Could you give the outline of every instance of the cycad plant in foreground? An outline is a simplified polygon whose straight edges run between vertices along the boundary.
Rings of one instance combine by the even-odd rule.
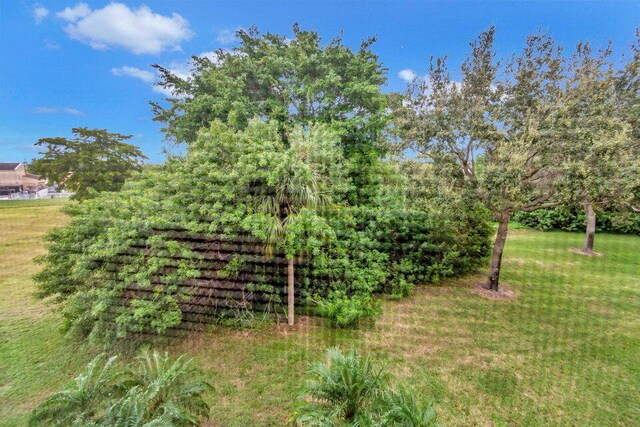
[[[201,375],[200,371],[192,366],[192,360],[181,356],[173,360],[166,354],[144,350],[140,354],[132,368],[126,370],[118,369],[114,356],[103,363],[104,356],[99,356],[92,360],[71,386],[52,395],[34,410],[30,420],[30,425],[37,426],[129,426],[133,427],[157,425],[188,426],[199,425],[200,418],[208,415],[209,409],[203,399],[203,395],[211,390],[211,386],[200,379]]]
[[[89,424],[99,419],[104,411],[104,404],[111,401],[121,394],[117,382],[122,376],[122,372],[117,371],[113,365],[117,357],[112,357],[104,362],[104,356],[100,355],[95,358],[87,365],[82,373],[76,377],[70,386],[52,395],[36,408],[30,419],[30,425],[35,426],[49,425],[54,426],[81,426]]]
[[[354,350],[346,354],[334,348],[327,351],[327,362],[314,365],[310,370],[311,377],[305,384],[301,398],[295,408],[291,421],[291,425],[308,426],[403,426],[428,427],[437,425],[435,412],[430,404],[422,404],[411,390],[401,387],[394,390],[389,381],[389,376],[381,369],[375,368],[369,357],[359,358]]]

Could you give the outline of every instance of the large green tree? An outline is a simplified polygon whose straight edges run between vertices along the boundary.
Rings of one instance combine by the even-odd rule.
[[[381,87],[386,81],[384,69],[370,48],[376,39],[369,39],[363,42],[358,50],[351,50],[338,36],[325,45],[316,32],[302,30],[294,24],[292,38],[271,33],[261,34],[254,28],[238,31],[239,46],[230,51],[217,51],[214,58],[193,56],[191,74],[186,78],[179,77],[169,69],[156,65],[161,77],[159,84],[174,94],[163,103],[152,103],[155,120],[164,124],[163,130],[170,141],[192,144],[199,129],[208,127],[214,119],[238,129],[244,128],[252,118],[257,117],[277,123],[283,143],[288,144],[289,135],[295,125],[306,125],[311,122],[331,124],[341,135],[341,144],[345,157],[350,160],[350,174],[355,183],[354,191],[348,194],[352,201],[367,201],[377,183],[371,172],[383,152],[382,132],[388,122],[385,96],[381,92]]]
[[[634,142],[631,136],[631,127],[624,117],[626,110],[619,105],[621,98],[616,90],[616,79],[611,58],[612,54],[611,45],[595,54],[588,43],[579,43],[570,61],[568,69],[569,73],[564,91],[558,101],[561,105],[563,118],[560,123],[562,145],[561,156],[562,173],[559,184],[563,196],[567,203],[584,206],[587,222],[585,239],[582,252],[586,254],[594,254],[594,242],[596,230],[596,214],[598,210],[612,209],[619,210],[631,204],[638,159],[635,155]]]
[[[85,199],[91,197],[93,191],[116,191],[120,189],[127,178],[137,171],[141,170],[143,162],[146,157],[137,146],[126,143],[132,136],[109,132],[104,129],[72,128],[73,139],[58,137],[39,139],[35,145],[45,149],[39,158],[33,159],[31,169],[35,173],[42,175],[51,183],[55,183],[75,193],[74,198],[79,199]]]
[[[554,182],[557,176],[552,159],[555,155],[558,138],[557,125],[557,98],[561,91],[563,61],[560,49],[548,35],[535,34],[528,37],[523,52],[507,63],[504,80],[498,80],[499,67],[493,47],[495,30],[491,27],[470,44],[472,50],[461,66],[461,81],[454,81],[449,74],[445,57],[432,60],[428,79],[411,83],[403,101],[395,106],[395,127],[402,139],[403,147],[411,148],[434,165],[433,172],[442,175],[459,190],[473,194],[494,215],[498,225],[486,287],[498,291],[501,260],[506,240],[510,214],[519,211],[530,211],[552,205],[555,194]]]

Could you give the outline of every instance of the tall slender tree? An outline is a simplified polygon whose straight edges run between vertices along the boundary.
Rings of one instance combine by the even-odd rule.
[[[471,50],[461,68],[462,80],[453,81],[448,71],[445,58],[432,59],[428,79],[411,83],[402,104],[395,107],[395,126],[405,147],[411,148],[436,165],[434,171],[445,175],[461,189],[470,190],[492,213],[499,223],[486,284],[486,288],[497,292],[502,258],[506,240],[510,215],[517,211],[532,211],[554,204],[556,171],[552,159],[556,152],[558,137],[556,130],[557,110],[556,101],[561,89],[563,62],[561,50],[548,35],[535,34],[528,37],[522,53],[507,64],[505,77],[500,81],[498,75],[501,68],[495,57],[494,44],[495,29],[491,27],[470,44]]]
[[[315,225],[311,227],[313,233],[322,234],[322,220],[316,212],[331,203],[340,190],[336,175],[343,174],[339,169],[344,160],[338,147],[339,135],[325,125],[313,125],[306,129],[299,127],[292,130],[290,145],[282,154],[282,161],[270,172],[269,177],[254,197],[257,211],[266,216],[269,222],[266,237],[266,247],[268,255],[277,247],[284,249],[287,260],[288,325],[293,325],[295,314],[295,262],[304,252],[304,239],[300,238],[298,226],[307,221],[316,221]]]

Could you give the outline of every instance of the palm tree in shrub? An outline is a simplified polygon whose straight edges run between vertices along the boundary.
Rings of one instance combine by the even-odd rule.
[[[102,363],[104,356],[99,356],[93,359],[76,379],[73,385],[52,395],[33,411],[29,425],[38,426],[149,426],[154,425],[195,426],[200,424],[200,419],[208,415],[209,409],[202,396],[212,389],[210,385],[200,379],[202,374],[198,369],[192,366],[192,359],[186,359],[182,356],[172,360],[166,353],[162,355],[155,351],[142,350],[132,368],[124,370],[115,365],[116,356]]]
[[[270,256],[276,246],[283,246],[286,253],[287,263],[288,325],[294,325],[295,291],[294,287],[295,279],[294,266],[296,257],[300,255],[301,248],[297,239],[291,239],[290,231],[295,223],[305,219],[305,214],[312,214],[315,209],[320,208],[326,204],[328,197],[322,190],[314,170],[305,163],[295,158],[295,153],[290,149],[283,163],[274,173],[274,181],[267,188],[264,195],[259,198],[258,211],[266,215],[270,219],[266,242],[266,252]]]

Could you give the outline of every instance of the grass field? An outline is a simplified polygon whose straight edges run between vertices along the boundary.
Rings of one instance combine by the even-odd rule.
[[[591,259],[568,251],[569,247],[581,245],[581,234],[514,230],[507,241],[502,280],[515,292],[515,299],[503,301],[486,300],[472,292],[473,285],[483,278],[477,275],[418,288],[412,297],[397,301],[384,301],[384,312],[375,325],[356,330],[330,330],[318,320],[303,317],[294,329],[270,325],[241,330],[219,327],[165,345],[174,353],[189,352],[205,368],[216,391],[208,397],[212,409],[209,425],[224,426],[284,425],[308,363],[321,359],[327,346],[353,347],[372,354],[397,377],[434,402],[443,425],[573,425],[580,426],[637,425],[640,412],[640,236],[596,235],[596,249],[605,256]],[[30,260],[42,252],[41,235],[50,228],[66,221],[59,201],[0,202],[0,426],[24,425],[29,411],[51,392],[68,382],[99,349],[65,338],[60,331],[60,319],[55,309],[31,298],[34,288],[30,277],[37,269]]]

